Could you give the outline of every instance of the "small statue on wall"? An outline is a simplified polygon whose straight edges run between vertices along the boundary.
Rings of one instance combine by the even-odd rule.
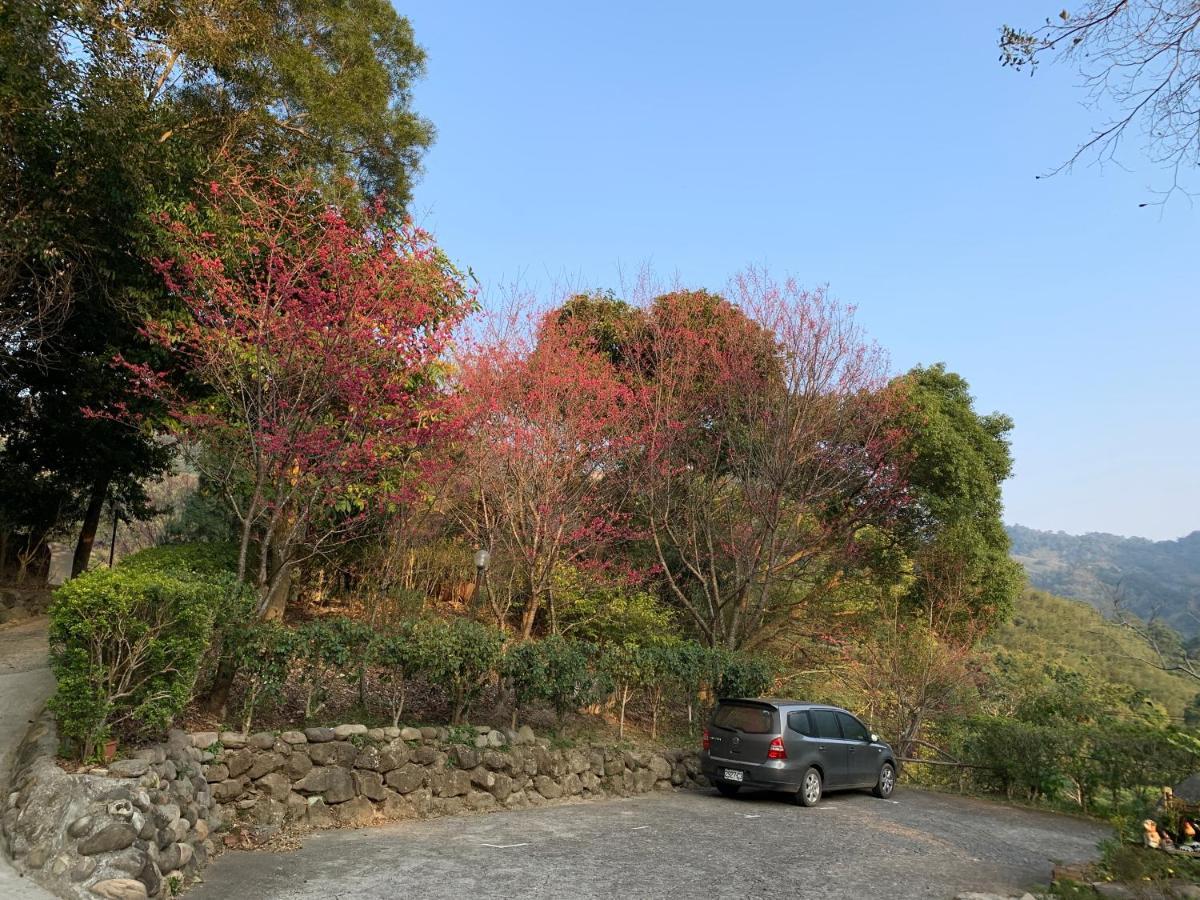
[[[1150,819],[1146,819],[1143,823],[1143,843],[1147,848],[1160,849],[1162,842],[1156,823]]]

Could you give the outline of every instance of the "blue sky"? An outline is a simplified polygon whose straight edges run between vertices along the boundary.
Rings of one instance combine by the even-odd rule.
[[[857,306],[861,322],[889,352],[894,370],[942,360],[971,381],[980,409],[1013,415],[1016,473],[1006,487],[1006,520],[1039,528],[1173,538],[1200,528],[1198,337],[1200,333],[1200,209],[1179,198],[1162,210],[1137,208],[1164,179],[1131,142],[1119,166],[1082,166],[1049,179],[1034,179],[1064,160],[1098,119],[1069,69],[1042,68],[1034,78],[999,68],[996,41],[1000,23],[1033,25],[1058,9],[1040,2],[823,4],[801,0],[735,5],[710,3],[492,4],[404,0],[400,6],[429,55],[428,76],[415,89],[415,106],[439,129],[412,210],[489,292],[514,283],[545,292],[558,285],[613,288],[643,265],[690,285],[717,288],[746,264],[764,265]]]

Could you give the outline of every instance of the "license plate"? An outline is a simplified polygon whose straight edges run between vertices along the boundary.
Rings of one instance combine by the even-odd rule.
[[[742,782],[744,779],[744,773],[739,770],[723,769],[723,776],[726,780],[736,782]]]

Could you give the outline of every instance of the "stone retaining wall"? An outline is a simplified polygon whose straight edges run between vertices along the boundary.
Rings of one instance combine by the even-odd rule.
[[[18,755],[12,785],[0,823],[16,868],[66,898],[138,898],[170,896],[172,886],[181,887],[203,868],[215,849],[210,834],[225,823],[204,775],[206,766],[213,754],[195,746],[188,735],[178,731],[163,745],[141,750],[104,768],[70,775],[56,763],[57,737],[52,718],[46,713],[28,735]]]
[[[360,724],[252,734],[172,732],[166,744],[137,751],[132,757],[80,774],[67,774],[54,762],[55,740],[52,722],[44,718],[23,749],[2,821],[16,866],[62,896],[72,898],[162,898],[193,880],[215,851],[212,834],[240,822],[263,838],[284,827],[318,828],[535,806],[562,800],[627,795],[702,783],[697,756],[691,752],[622,750],[596,745],[556,749],[527,729],[503,732],[482,727],[466,732],[438,728],[370,729]]]

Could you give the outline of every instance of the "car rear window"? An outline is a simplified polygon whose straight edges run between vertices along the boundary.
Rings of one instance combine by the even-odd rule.
[[[714,715],[713,724],[718,727],[739,731],[749,734],[763,734],[772,733],[775,729],[773,711],[769,708],[755,705],[733,704],[720,704]]]

